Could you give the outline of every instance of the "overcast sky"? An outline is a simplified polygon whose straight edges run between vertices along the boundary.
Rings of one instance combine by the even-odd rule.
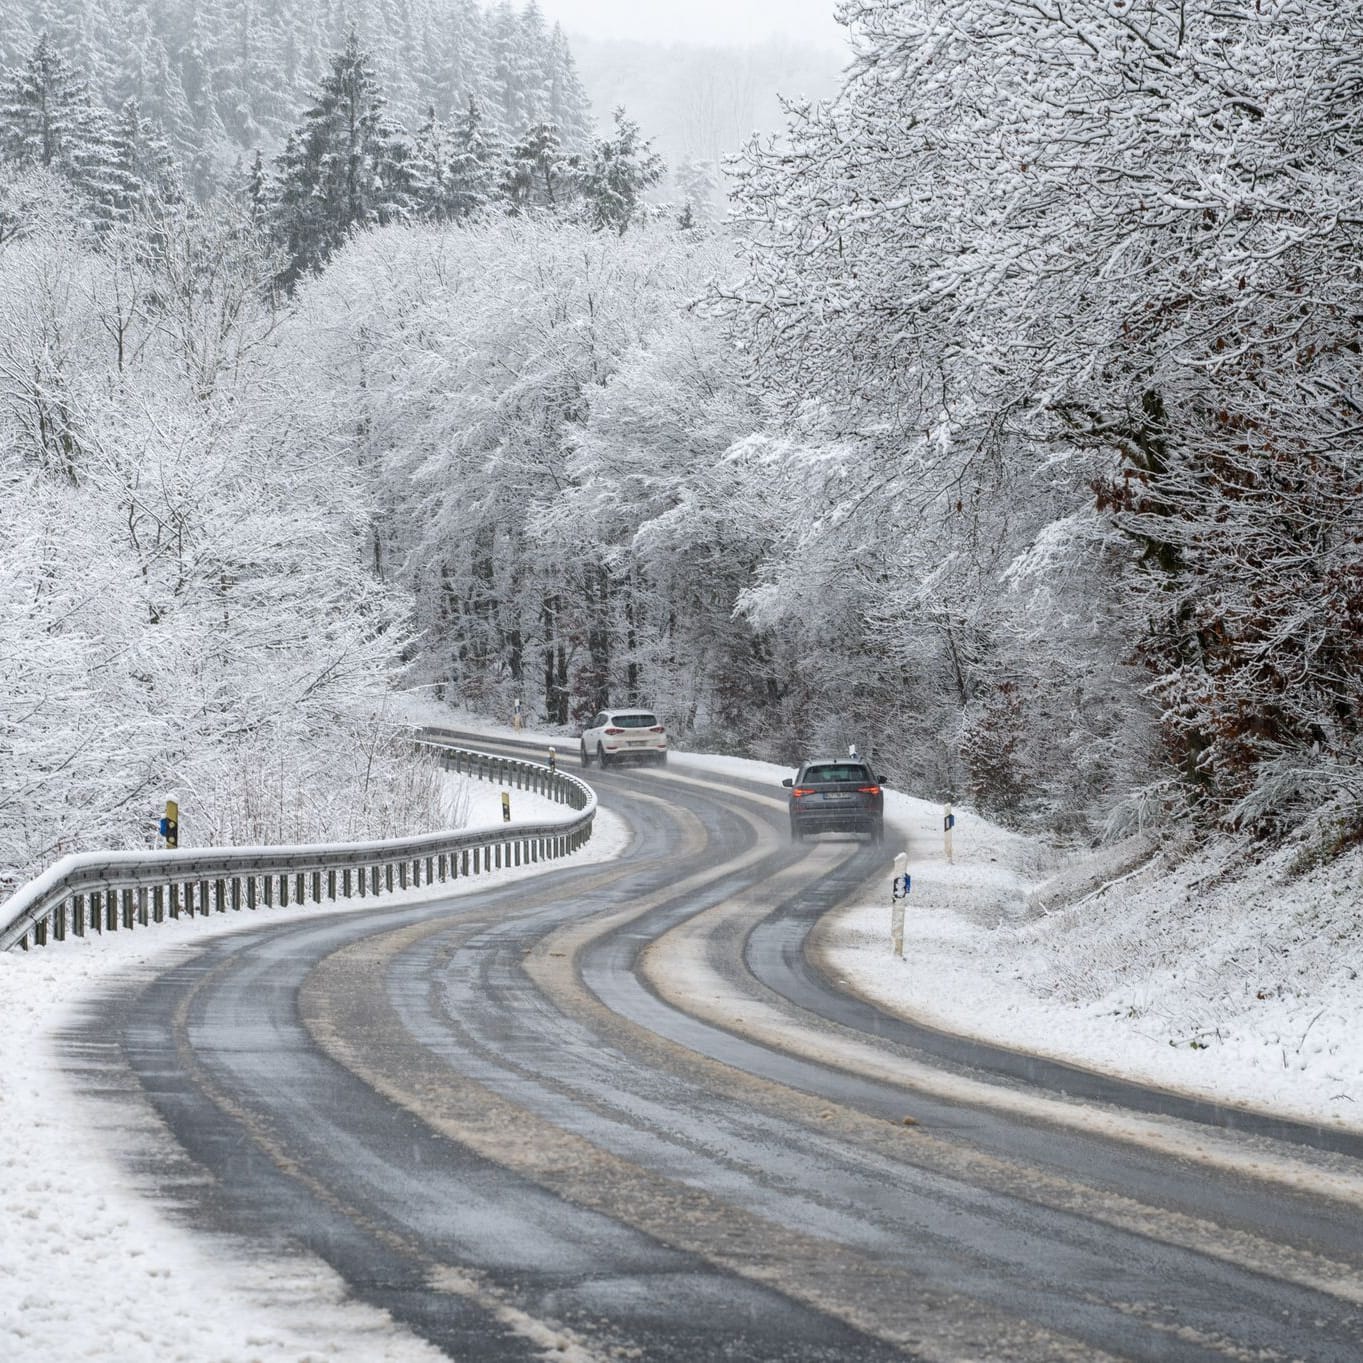
[[[539,0],[548,22],[560,21],[568,32],[579,32],[593,36],[701,43],[743,44],[762,40],[774,34],[819,45],[842,47],[843,31],[832,18],[836,0]]]

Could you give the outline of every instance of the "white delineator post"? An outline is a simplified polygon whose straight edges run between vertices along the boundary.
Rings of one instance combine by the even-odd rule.
[[[951,804],[947,803],[944,808],[944,847],[947,864],[953,864],[953,831],[955,820]]]
[[[907,864],[907,853],[900,853],[895,857],[894,866],[895,876],[893,890],[891,924],[892,950],[896,956],[903,959],[904,915],[904,897],[900,892],[900,887],[903,883]]]

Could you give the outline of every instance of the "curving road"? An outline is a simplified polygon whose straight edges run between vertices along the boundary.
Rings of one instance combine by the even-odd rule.
[[[783,805],[769,790],[673,768],[589,774],[634,835],[624,857],[435,903],[307,919],[224,935],[107,1009],[70,1044],[152,1103],[179,1144],[148,1163],[203,1223],[328,1260],[359,1295],[460,1360],[827,1360],[1312,1360],[1359,1363],[1363,1348],[1363,1142],[1164,1096],[1085,1072],[963,1042],[888,1016],[829,978],[819,961],[819,917],[886,872],[883,854],[850,842],[787,843]]]

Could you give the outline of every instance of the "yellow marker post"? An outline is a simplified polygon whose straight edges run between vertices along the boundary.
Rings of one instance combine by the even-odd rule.
[[[173,794],[167,796],[164,816],[160,821],[158,830],[166,848],[171,849],[178,847],[178,819],[179,809],[177,796]]]
[[[504,822],[511,822],[510,794],[507,790],[501,793],[502,811]]]

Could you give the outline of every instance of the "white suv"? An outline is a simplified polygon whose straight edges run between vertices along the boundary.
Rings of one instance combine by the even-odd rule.
[[[607,709],[597,713],[584,728],[581,741],[581,762],[587,767],[594,758],[605,768],[618,760],[635,759],[662,765],[667,761],[667,739],[665,729],[653,712],[641,709]]]

